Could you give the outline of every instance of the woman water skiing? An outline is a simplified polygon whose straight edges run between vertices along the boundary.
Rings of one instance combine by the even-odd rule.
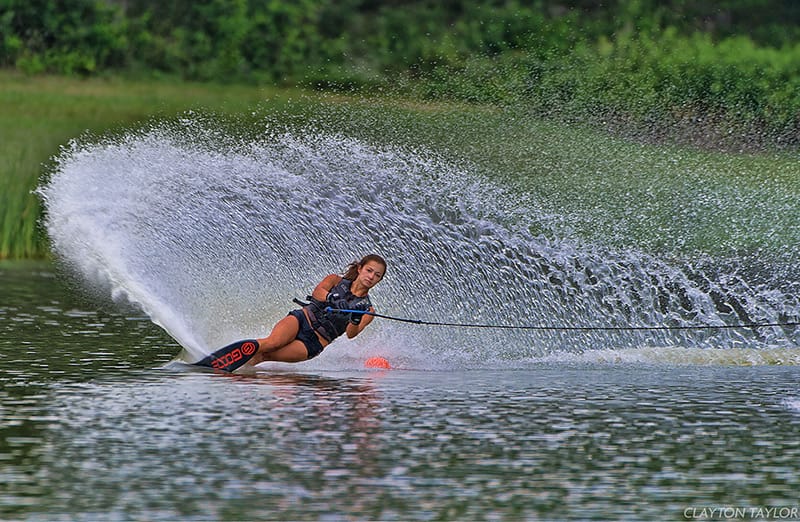
[[[325,277],[312,292],[309,304],[291,312],[277,323],[267,338],[241,340],[217,350],[194,364],[200,366],[231,372],[246,364],[253,366],[266,361],[298,363],[318,356],[330,342],[345,333],[349,339],[355,337],[373,320],[373,316],[362,312],[375,313],[369,298],[369,291],[383,279],[387,266],[386,261],[380,256],[371,254],[349,265],[343,276],[332,274]]]
[[[287,362],[299,362],[311,359],[319,355],[329,343],[344,333],[351,339],[357,336],[373,319],[372,315],[360,313],[341,313],[334,310],[350,310],[374,312],[369,297],[369,291],[383,279],[387,266],[386,262],[380,255],[370,254],[357,261],[350,264],[343,275],[331,274],[325,277],[314,289],[311,295],[309,304],[291,312],[277,323],[268,337],[257,339],[257,350],[247,364],[252,366],[266,361]]]

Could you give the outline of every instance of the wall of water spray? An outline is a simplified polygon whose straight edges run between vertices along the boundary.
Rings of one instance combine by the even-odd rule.
[[[598,326],[684,326],[796,321],[800,316],[796,282],[776,281],[730,261],[666,259],[646,252],[606,245],[602,239],[565,237],[557,225],[560,218],[534,198],[490,183],[469,166],[420,147],[377,144],[310,127],[290,130],[266,124],[261,132],[246,138],[230,136],[202,118],[189,117],[175,124],[160,123],[113,138],[74,141],[57,159],[55,169],[40,191],[46,206],[46,225],[57,257],[89,285],[119,302],[133,303],[185,347],[189,361],[236,339],[264,335],[291,307],[292,297],[304,298],[321,278],[369,252],[381,253],[390,263],[386,279],[372,292],[380,313],[423,320],[506,325]],[[666,346],[710,348],[797,346],[800,336],[797,328],[681,331],[594,332],[479,330],[416,326],[379,321],[348,349],[353,353],[376,351],[399,353],[411,366],[456,364],[479,365],[530,360],[553,354]]]

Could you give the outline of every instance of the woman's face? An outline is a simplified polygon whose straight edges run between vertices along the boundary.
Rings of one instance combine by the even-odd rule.
[[[382,280],[386,267],[380,263],[375,261],[368,261],[358,269],[358,279],[363,285],[369,289],[373,287]]]

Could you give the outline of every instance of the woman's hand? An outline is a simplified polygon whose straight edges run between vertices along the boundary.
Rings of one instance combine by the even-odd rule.
[[[357,323],[353,323],[353,316],[357,314],[351,314],[351,319],[347,325],[346,332],[347,337],[351,339],[358,335],[374,318],[372,315],[366,314],[358,314],[360,318]],[[370,307],[367,311],[374,312],[374,308]]]
[[[354,313],[356,312],[350,314],[350,318],[349,320],[352,324],[356,325],[360,324],[365,314],[363,313]],[[370,308],[367,303],[360,302],[354,305],[352,309],[367,312]]]
[[[337,293],[331,292],[326,295],[326,301],[332,308],[337,309],[348,309],[348,301],[344,297]]]

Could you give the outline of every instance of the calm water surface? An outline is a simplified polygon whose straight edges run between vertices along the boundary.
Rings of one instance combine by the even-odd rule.
[[[380,372],[351,368],[298,365],[244,377],[192,371],[169,363],[180,348],[147,319],[82,301],[47,264],[0,265],[0,518],[27,520],[494,520],[631,519],[681,520],[726,507],[750,508],[797,507],[800,488],[800,373],[797,366],[587,362],[552,359],[515,368],[463,369],[427,371],[419,368]]]

